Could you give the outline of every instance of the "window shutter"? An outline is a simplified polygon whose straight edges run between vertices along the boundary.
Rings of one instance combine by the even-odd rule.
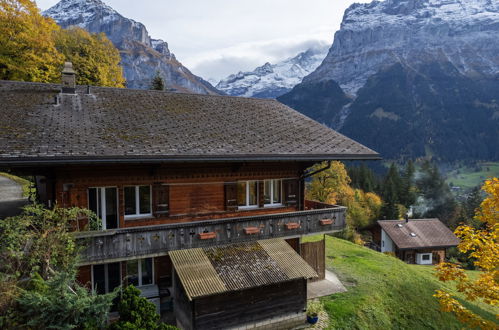
[[[299,188],[298,179],[286,179],[288,180],[283,180],[284,200],[284,204],[288,206],[297,206],[298,204],[299,192]]]
[[[169,186],[165,184],[155,183],[152,188],[153,192],[153,213],[155,217],[167,216],[169,212]]]
[[[225,183],[224,187],[225,189],[225,209],[228,211],[233,211],[237,210],[237,183],[233,182],[235,183]]]

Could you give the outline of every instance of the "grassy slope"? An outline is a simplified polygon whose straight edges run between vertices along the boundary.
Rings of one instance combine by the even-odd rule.
[[[481,171],[475,172],[475,168],[470,168],[462,167],[447,173],[447,177],[446,182],[451,183],[452,182],[454,186],[458,186],[466,190],[482,184],[485,179],[492,177],[499,177],[499,162],[486,162],[481,164],[480,163]]]
[[[331,321],[329,326],[336,329],[459,329],[463,327],[452,314],[440,312],[437,301],[432,295],[436,289],[443,288],[454,291],[449,284],[440,282],[433,274],[433,267],[427,266],[408,265],[397,259],[368,249],[343,240],[327,236],[326,255],[327,268],[333,270],[347,286],[348,292],[333,295],[322,299]],[[478,303],[466,306],[490,320],[495,320],[493,308],[483,303]],[[306,240],[314,240],[313,236]]]

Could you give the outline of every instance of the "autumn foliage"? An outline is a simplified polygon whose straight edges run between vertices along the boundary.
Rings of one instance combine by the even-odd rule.
[[[119,66],[120,58],[119,52],[112,44],[104,34],[91,34],[79,28],[61,29],[52,19],[42,16],[34,1],[26,0],[0,0],[0,79],[52,83],[60,83],[62,67],[65,61],[72,61],[77,74],[77,83],[101,86],[116,87],[124,87],[123,69]]]
[[[490,305],[495,306],[499,305],[499,181],[498,177],[486,181],[482,189],[487,195],[477,211],[475,216],[483,225],[481,229],[476,229],[467,225],[460,225],[454,233],[461,239],[458,249],[463,253],[467,252],[474,261],[475,266],[482,271],[476,280],[469,278],[464,270],[454,263],[442,263],[437,268],[437,275],[441,281],[454,281],[458,291],[463,293],[469,301],[481,300]],[[467,309],[447,292],[438,290],[435,295],[440,303],[442,310],[455,313],[460,322],[466,323],[472,327],[479,327],[483,329],[497,329],[498,325],[482,318]]]

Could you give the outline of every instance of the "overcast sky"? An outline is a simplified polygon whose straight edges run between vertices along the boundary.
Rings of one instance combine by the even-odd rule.
[[[273,63],[292,56],[318,43],[332,44],[335,31],[339,28],[344,10],[353,2],[369,2],[370,0],[245,0],[165,0],[161,1],[145,0],[104,0],[104,2],[126,17],[131,18],[144,24],[148,30],[151,37],[167,41],[170,49],[183,64],[196,74],[204,78],[217,81],[232,73],[250,70],[267,62]],[[35,0],[43,11],[56,4],[59,0]]]

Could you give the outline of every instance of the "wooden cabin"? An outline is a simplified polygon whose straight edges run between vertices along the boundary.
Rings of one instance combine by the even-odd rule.
[[[446,226],[438,219],[408,219],[404,220],[379,220],[377,230],[379,234],[374,236],[382,252],[388,252],[392,253],[400,259],[408,263],[413,264],[430,265],[444,262],[446,257],[446,250],[451,247],[455,247],[459,244],[459,240],[450,229]]]
[[[215,292],[190,294],[188,288],[192,280],[202,287],[211,286],[192,268],[181,267],[170,255],[189,256],[201,249],[205,255],[206,249],[278,239],[294,249],[295,256],[287,249],[284,254],[300,261],[300,236],[339,231],[345,227],[345,207],[304,200],[304,182],[310,173],[307,169],[317,162],[348,159],[379,159],[377,153],[274,100],[175,93],[156,91],[80,86],[75,85],[72,70],[65,70],[64,85],[5,81],[0,81],[0,169],[35,177],[39,201],[50,207],[80,207],[92,209],[102,221],[101,230],[88,231],[87,219],[76,219],[78,243],[85,247],[79,271],[79,280],[100,292],[108,292],[122,284],[133,284],[164,313],[179,313],[186,328],[216,328],[221,325],[212,321],[203,323],[214,311],[207,305],[200,310],[195,307],[215,298],[228,324],[259,322],[303,310],[306,297],[306,281],[311,272],[293,273],[286,264],[276,267],[280,281],[245,286],[249,305],[255,303],[254,313],[238,318],[239,309],[232,309],[232,302],[244,292],[233,289],[219,272],[219,289]],[[197,264],[192,267],[217,271],[212,259],[209,264]],[[282,306],[278,292],[282,292],[292,304]],[[247,256],[236,260],[243,267],[251,258]],[[189,282],[181,275],[188,272],[194,278]]]

